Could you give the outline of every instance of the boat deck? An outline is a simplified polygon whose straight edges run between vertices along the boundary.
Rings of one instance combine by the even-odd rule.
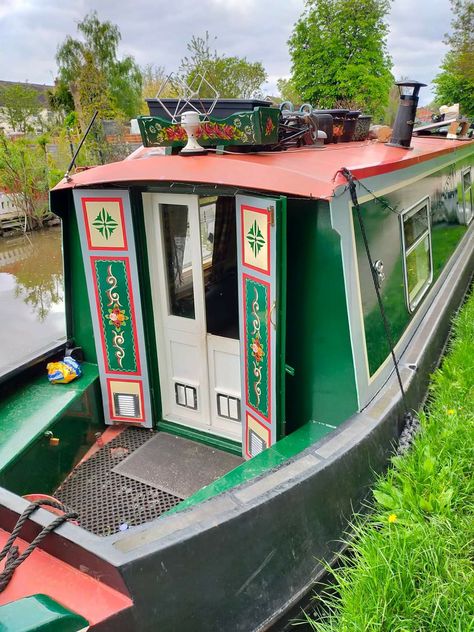
[[[54,496],[70,509],[78,513],[78,523],[87,530],[101,536],[106,536],[148,522],[175,507],[183,500],[202,487],[212,482],[241,463],[242,459],[224,452],[165,433],[157,433],[134,427],[127,427],[105,444],[107,430],[104,436],[77,466],[55,492]]]

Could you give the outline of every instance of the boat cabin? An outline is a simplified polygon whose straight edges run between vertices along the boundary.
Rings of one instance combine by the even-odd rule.
[[[369,403],[392,369],[365,250],[342,169],[348,165],[357,180],[372,256],[378,265],[380,285],[396,343],[400,341],[447,260],[466,231],[472,217],[471,167],[472,145],[459,141],[419,138],[414,153],[376,143],[352,143],[275,152],[211,154],[205,156],[159,155],[153,147],[136,152],[129,160],[77,174],[59,186],[53,196],[54,208],[68,225],[66,240],[77,241],[69,265],[84,272],[85,283],[71,286],[71,318],[88,330],[87,341],[71,335],[99,367],[105,423],[128,423],[169,431],[252,457],[309,422],[330,429]]]

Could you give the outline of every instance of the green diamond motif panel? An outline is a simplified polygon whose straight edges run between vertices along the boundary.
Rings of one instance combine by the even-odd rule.
[[[92,226],[97,229],[104,238],[108,240],[117,227],[118,225],[117,221],[103,208],[92,223]]]
[[[247,235],[247,240],[252,250],[255,258],[265,244],[265,239],[256,221],[254,221]]]

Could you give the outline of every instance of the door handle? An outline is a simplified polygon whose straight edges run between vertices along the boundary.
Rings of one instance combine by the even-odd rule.
[[[274,301],[270,309],[269,319],[275,330],[277,325],[275,321],[273,319],[273,315],[276,309],[276,301]]]

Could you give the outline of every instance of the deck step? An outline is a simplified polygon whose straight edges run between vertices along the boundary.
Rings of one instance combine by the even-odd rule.
[[[52,424],[64,414],[72,403],[82,396],[84,392],[98,377],[97,365],[88,363],[82,363],[83,375],[79,378],[67,384],[59,384],[53,385],[48,382],[46,373],[20,386],[0,402],[0,474],[9,468]]]

